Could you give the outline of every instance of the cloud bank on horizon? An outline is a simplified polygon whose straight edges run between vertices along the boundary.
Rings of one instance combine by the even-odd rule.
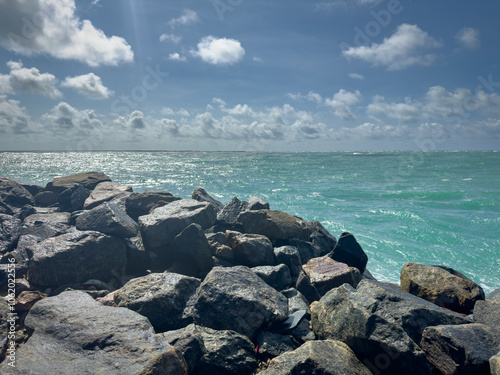
[[[500,28],[494,16],[500,9],[500,4],[492,0],[472,4],[447,1],[431,4],[407,0],[338,0],[305,2],[297,0],[278,4],[261,1],[187,0],[180,5],[158,1],[60,0],[0,0],[0,150],[98,150],[102,149],[310,151],[413,149],[498,149],[500,144],[500,50],[496,47],[500,41]]]

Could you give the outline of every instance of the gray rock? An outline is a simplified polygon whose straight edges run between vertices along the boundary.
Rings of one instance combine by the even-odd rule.
[[[5,357],[6,351],[8,347],[8,334],[10,331],[9,313],[14,313],[10,309],[9,305],[4,298],[0,298],[0,357],[0,361]]]
[[[248,210],[255,210],[268,209],[271,207],[270,206],[268,202],[264,202],[261,198],[254,196],[253,196],[248,199]]]
[[[37,285],[51,287],[57,287],[65,284],[78,283],[91,279],[110,280],[114,269],[120,273],[126,264],[126,249],[123,239],[112,237],[93,231],[75,231],[45,240],[29,248],[33,256],[30,262],[28,274],[29,281]]]
[[[38,237],[42,240],[61,235],[68,232],[70,230],[71,222],[71,214],[66,212],[56,212],[58,213],[44,214],[34,214],[27,217],[23,222],[22,235],[30,235]]]
[[[62,211],[73,212],[73,211],[82,210],[84,206],[86,200],[89,196],[89,191],[82,185],[75,183],[74,186],[67,189],[60,193],[57,198],[57,202]]]
[[[311,330],[310,326],[311,324],[309,319],[304,318],[297,326],[289,331],[289,332],[298,342],[303,343],[307,341],[316,340],[316,336],[314,332]]]
[[[500,375],[500,352],[494,356],[490,358],[489,363],[490,367],[491,375]]]
[[[285,335],[264,331],[259,334],[257,339],[258,353],[265,361],[270,358],[274,358],[280,355],[297,349],[301,345],[290,335]]]
[[[47,207],[51,207],[57,204],[57,200],[61,192],[46,190],[39,193],[35,196],[35,202],[37,206]]]
[[[155,208],[166,205],[181,198],[173,196],[170,192],[158,191],[147,190],[139,193],[132,193],[126,200],[126,210],[129,216],[136,220],[141,216],[150,214],[154,207]]]
[[[214,267],[199,287],[193,302],[193,315],[195,323],[218,330],[232,329],[250,338],[254,338],[259,330],[285,320],[288,315],[287,298],[268,285],[247,267],[241,266],[228,268]]]
[[[207,237],[211,250],[212,255],[216,256],[217,258],[225,260],[231,262],[234,260],[234,254],[232,249],[230,246],[225,233],[221,232],[218,232],[207,235]]]
[[[473,317],[475,322],[480,323],[496,328],[500,328],[500,301],[494,301],[490,300],[482,301],[481,300],[476,302],[473,312]]]
[[[299,252],[302,264],[306,264],[310,259],[322,256],[322,250],[319,246],[314,244],[310,242],[297,239],[292,239],[289,241],[289,245],[297,248]]]
[[[277,266],[260,266],[252,268],[252,271],[269,285],[279,291],[289,288],[291,283],[291,278],[290,271],[286,265],[281,264]]]
[[[223,208],[218,212],[217,217],[218,222],[221,222],[227,224],[234,224],[238,222],[238,218],[239,214],[247,210],[248,210],[248,202],[244,201],[240,201],[237,197],[233,197],[231,202],[223,206]]]
[[[500,351],[500,331],[494,329],[485,325],[474,323],[475,324],[457,325],[443,325],[426,328],[423,333],[421,345],[427,356],[428,361],[432,364],[444,375],[490,375],[489,359]]]
[[[226,234],[227,241],[233,252],[234,258],[234,262],[238,264],[250,267],[265,265],[274,265],[276,262],[272,244],[268,238],[264,236],[256,234],[243,234],[238,232],[228,231]]]
[[[368,258],[359,244],[353,235],[347,232],[343,232],[338,241],[333,251],[329,255],[332,259],[346,264],[352,267],[356,267],[360,271],[361,275],[365,270]]]
[[[192,195],[192,199],[202,202],[207,202],[212,204],[216,209],[218,211],[222,210],[223,206],[223,204],[219,201],[215,199],[206,192],[203,188],[200,187],[196,189],[195,190]]]
[[[9,206],[14,207],[21,207],[25,205],[34,205],[34,198],[21,184],[14,180],[10,179],[6,177],[0,177],[0,201]]]
[[[188,367],[188,373],[192,374],[199,365],[202,358],[206,351],[202,334],[195,324],[191,324],[183,328],[158,334],[160,338],[176,348],[180,351],[186,362]]]
[[[294,351],[283,354],[275,358],[271,361],[267,370],[261,372],[262,375],[281,375],[300,374],[343,375],[373,375],[356,357],[350,348],[342,342],[331,340],[321,340],[319,341],[309,341]]]
[[[190,297],[193,295],[200,284],[200,280],[198,279],[174,273],[167,272],[163,273],[155,273],[133,279],[115,292],[114,297],[114,301],[118,306],[128,308],[148,318],[151,323],[157,332],[162,332],[180,328],[188,323],[183,316],[183,312]]]
[[[290,288],[281,292],[288,300],[289,315],[301,310],[306,310],[309,316],[311,312],[309,308],[309,303],[305,296],[296,289],[294,288]]]
[[[139,216],[139,224],[144,243],[147,249],[153,249],[167,245],[184,229],[189,225],[193,223],[199,224],[204,229],[208,228],[215,223],[217,212],[212,204],[205,202],[200,202],[190,199],[181,199],[155,209],[150,215]]]
[[[0,253],[4,253],[8,252],[12,250],[16,247],[18,239],[21,234],[22,226],[22,221],[18,219],[13,216],[5,214],[0,214]]]
[[[311,303],[315,301],[318,301],[321,297],[315,287],[311,283],[309,278],[305,272],[301,270],[297,278],[295,288]]]
[[[334,249],[337,244],[336,238],[332,235],[324,228],[320,222],[316,221],[311,221],[307,223],[311,233],[309,241],[311,242],[321,250],[318,256],[322,256],[330,253]]]
[[[489,293],[486,299],[496,301],[500,301],[500,288],[496,289],[493,292]]]
[[[299,252],[297,248],[292,246],[283,246],[274,248],[274,254],[276,258],[276,264],[285,264],[289,268],[292,279],[292,283],[296,281],[302,269],[301,257]]]
[[[0,290],[7,290],[9,281],[12,281],[11,277],[13,272],[14,272],[16,278],[22,278],[28,272],[28,267],[24,264],[14,264],[14,269],[9,263],[0,264]]]
[[[126,247],[127,263],[125,273],[128,275],[142,276],[146,275],[151,267],[150,257],[142,245],[142,239],[139,232],[137,237],[125,240]]]
[[[90,191],[94,189],[99,183],[104,182],[110,182],[111,180],[109,177],[102,173],[98,172],[86,172],[67,176],[54,178],[52,182],[48,183],[45,188],[47,190],[54,191],[60,193],[76,184],[82,185],[85,189]]]
[[[138,230],[138,224],[131,218],[119,207],[115,204],[106,202],[90,210],[84,212],[76,218],[76,228],[82,231],[91,230],[118,237],[129,238],[137,236]]]
[[[83,208],[89,210],[105,202],[110,200],[119,195],[125,192],[132,192],[132,187],[128,186],[124,186],[113,182],[108,181],[99,183],[91,192],[89,196],[85,201]]]
[[[25,322],[26,326],[35,332],[16,352],[16,374],[60,375],[73,374],[98,374],[134,375],[138,374],[165,375],[187,375],[187,367],[178,350],[158,339],[149,321],[144,317],[128,309],[104,306],[83,292],[64,292],[59,296],[46,298],[36,303],[30,311]],[[5,361],[0,366],[0,373],[11,373],[11,369]]]
[[[20,182],[21,185],[34,197],[45,189],[45,187],[33,184],[25,183]]]
[[[460,273],[452,269],[436,266],[430,266],[414,263],[406,263],[401,272],[401,288],[405,291],[434,303],[437,305],[460,313],[469,314],[474,307],[476,301],[485,299],[484,291],[479,285],[470,280]]]

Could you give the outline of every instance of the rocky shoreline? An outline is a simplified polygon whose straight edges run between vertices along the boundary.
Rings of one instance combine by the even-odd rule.
[[[408,263],[402,268],[400,285],[375,280],[366,268],[368,258],[353,234],[345,232],[336,238],[321,225],[270,208],[270,204],[257,197],[222,204],[199,187],[188,200],[163,191],[133,192],[131,187],[121,186],[102,173],[90,172],[53,179],[44,188],[0,177],[0,327],[0,374],[192,374],[199,375],[242,374],[284,375],[289,374],[408,374],[443,374],[500,375],[500,288],[485,298],[482,288],[458,271],[447,267]]]

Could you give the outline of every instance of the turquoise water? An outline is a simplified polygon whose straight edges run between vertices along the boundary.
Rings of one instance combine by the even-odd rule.
[[[213,196],[225,203],[235,196],[241,199],[256,195],[270,202],[272,209],[282,210],[309,220],[318,220],[337,238],[343,230],[353,233],[369,256],[368,268],[378,279],[399,282],[399,273],[405,262],[445,265],[457,269],[481,285],[487,293],[500,286],[500,152],[454,152],[300,153],[204,152],[93,152],[89,153],[0,153],[0,175],[26,182],[44,185],[55,177],[87,171],[102,171],[111,177],[113,181],[132,186],[135,192],[150,189],[165,190],[182,197],[190,197],[195,187],[203,187]]]

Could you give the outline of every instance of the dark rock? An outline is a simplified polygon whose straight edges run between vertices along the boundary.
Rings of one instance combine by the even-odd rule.
[[[125,375],[129,374],[172,375],[187,375],[187,367],[178,350],[162,341],[157,337],[149,321],[144,317],[128,309],[104,306],[83,292],[65,292],[58,296],[44,299],[36,303],[30,311],[25,321],[26,326],[35,332],[16,352],[16,374],[34,373],[42,375],[91,374],[108,374]],[[5,361],[0,366],[0,372],[6,374],[12,371]]]
[[[306,264],[310,259],[319,257],[322,255],[322,251],[320,247],[310,242],[297,239],[292,239],[289,241],[289,245],[297,248],[299,252],[301,260],[301,264]]]
[[[22,226],[22,221],[18,219],[13,216],[4,214],[0,214],[0,253],[4,253],[8,252],[12,250],[16,247],[18,239],[21,234]]]
[[[316,221],[311,221],[307,223],[311,233],[309,241],[315,245],[321,250],[318,256],[322,256],[330,253],[334,249],[337,244],[336,238],[332,235],[324,228],[320,222]]]
[[[490,300],[482,301],[481,300],[476,302],[473,312],[474,322],[480,323],[496,328],[500,328],[500,301],[494,301]]]
[[[57,204],[57,200],[60,194],[60,192],[46,190],[39,193],[35,196],[35,201],[36,205],[44,207],[48,207],[53,206]]]
[[[288,300],[288,304],[289,314],[292,314],[300,310],[306,310],[310,316],[309,303],[305,296],[296,289],[294,288],[290,288],[281,292]]]
[[[127,191],[116,196],[109,201],[108,202],[116,205],[130,217],[127,212],[126,208],[126,204],[127,200],[133,193]],[[133,220],[136,221],[137,223],[137,220]]]
[[[70,230],[71,214],[64,212],[56,212],[58,213],[46,214],[36,214],[28,216],[23,222],[22,235],[31,235],[39,238],[42,240],[61,235],[68,232]]]
[[[12,209],[0,199],[0,214],[4,214],[11,215],[12,213]]]
[[[166,272],[164,273],[154,273],[141,277],[132,279],[114,294],[114,301],[120,307],[125,307],[137,312],[143,316],[147,317],[157,332],[162,332],[180,328],[190,323],[183,318],[183,312],[189,299],[195,292],[200,283],[199,279],[194,278],[174,273]]]
[[[268,237],[273,243],[284,244],[290,239],[295,238],[307,241],[310,235],[310,231],[306,222],[299,218],[290,215],[282,211],[270,210],[256,210],[251,211],[244,211],[238,216],[237,221],[242,223],[244,228],[245,233],[254,233],[263,235]]]
[[[301,345],[290,335],[285,335],[264,331],[259,334],[257,339],[258,353],[261,358],[265,361],[270,358],[274,358],[280,355],[297,349]]]
[[[233,251],[230,246],[225,233],[221,232],[218,232],[207,235],[208,242],[210,246],[212,255],[216,256],[217,258],[225,260],[231,262],[234,260],[234,256]]]
[[[489,359],[500,351],[500,331],[494,329],[485,325],[474,323],[475,324],[457,325],[443,325],[426,328],[423,333],[421,345],[427,356],[428,361],[432,364],[444,375],[490,375]]]
[[[144,243],[147,249],[153,249],[167,245],[185,228],[192,223],[198,224],[204,229],[208,228],[215,223],[217,212],[212,204],[205,202],[200,202],[190,199],[181,199],[155,209],[151,214],[139,217],[139,224]]]
[[[373,375],[356,357],[350,348],[342,342],[330,340],[322,340],[320,341],[310,341],[304,344],[294,351],[283,354],[273,359],[270,363],[268,369],[259,374],[265,375],[315,374],[328,375]]]
[[[401,272],[401,288],[405,291],[434,303],[439,306],[458,312],[468,314],[474,307],[476,301],[485,299],[484,292],[480,286],[456,271],[436,266],[430,266],[413,263],[406,263]]]
[[[34,197],[45,189],[45,187],[36,185],[34,184],[24,183],[20,182],[21,185]]]
[[[18,182],[8,178],[4,177],[0,177],[0,200],[5,204],[12,207],[21,207],[25,205],[34,205],[34,197]]]
[[[132,192],[132,187],[128,186],[124,186],[117,183],[111,182],[101,182],[92,190],[89,196],[85,201],[83,208],[89,210],[105,202],[110,200],[119,195],[125,192]]]
[[[106,202],[90,210],[84,212],[76,218],[76,228],[81,231],[92,230],[106,234],[125,238],[129,238],[137,236],[138,230],[138,224],[131,218],[120,208],[116,205],[112,203]]]
[[[222,223],[229,224],[234,224],[238,222],[238,218],[239,214],[247,210],[248,210],[248,202],[244,201],[240,201],[237,197],[233,197],[231,202],[223,206],[223,208],[218,212],[217,217],[217,221]]]
[[[143,276],[147,274],[147,270],[150,269],[151,265],[149,254],[145,250],[143,246],[141,246],[142,240],[140,234],[136,237],[125,240],[126,247],[127,265],[125,271],[127,275]]]
[[[68,188],[59,194],[57,198],[57,202],[62,211],[72,212],[83,209],[85,201],[89,196],[89,191],[82,185],[78,184],[74,184],[74,186]]]
[[[500,288],[497,289],[487,295],[486,299],[496,301],[500,301]]]
[[[500,352],[494,356],[490,358],[489,363],[490,367],[491,375],[500,375]]]
[[[279,291],[286,289],[290,286],[291,282],[291,278],[290,271],[286,265],[282,264],[276,266],[263,266],[253,267],[252,271],[269,285]]]
[[[199,365],[202,358],[206,351],[202,335],[196,324],[191,324],[183,328],[176,330],[164,332],[158,335],[160,338],[176,348],[180,351],[186,362],[188,367],[188,373],[192,374]]]
[[[289,331],[289,332],[298,342],[303,343],[307,341],[316,340],[316,336],[314,332],[311,330],[310,326],[310,322],[311,321],[306,318],[304,318],[298,325]]]
[[[268,238],[264,236],[256,234],[244,234],[237,232],[226,232],[227,241],[233,252],[234,258],[234,262],[238,264],[250,267],[265,265],[274,265],[276,262],[272,244]]]
[[[28,280],[36,285],[54,287],[66,284],[83,282],[89,279],[96,279],[109,280],[112,276],[113,269],[120,273],[126,264],[126,249],[123,239],[112,237],[93,231],[87,231],[81,232],[75,231],[45,240],[29,248],[33,255],[29,265]]]
[[[200,286],[193,302],[193,316],[196,324],[220,330],[232,329],[250,338],[254,338],[259,330],[285,320],[288,315],[287,298],[268,285],[247,267],[241,266],[228,268],[216,267],[212,269]]]
[[[22,291],[17,297],[15,301],[15,309],[17,313],[28,311],[31,309],[34,304],[42,299],[47,297],[47,294],[42,293],[38,291]]]
[[[280,247],[274,248],[274,253],[276,260],[276,264],[285,264],[289,268],[292,279],[292,283],[296,281],[302,269],[301,257],[299,252],[297,248],[292,246],[282,246]]]
[[[268,202],[264,202],[261,198],[254,196],[253,196],[249,198],[248,203],[248,210],[255,210],[268,209],[271,207],[270,206]]]
[[[298,310],[289,316],[286,320],[282,322],[278,325],[275,325],[272,330],[272,332],[277,333],[286,333],[297,327],[306,316],[307,314],[307,310]]]
[[[337,244],[333,250],[329,255],[332,259],[346,264],[352,267],[356,267],[360,271],[361,275],[365,270],[368,258],[359,244],[353,235],[345,231],[339,238]]]
[[[297,278],[296,285],[296,289],[311,303],[315,301],[319,301],[321,297],[315,287],[311,283],[309,278],[305,272],[301,270]]]
[[[0,263],[7,263],[9,258],[13,258],[16,260],[15,263],[20,264],[27,264],[32,255],[27,249],[31,246],[43,240],[38,237],[30,235],[23,235],[19,237],[16,249],[3,255],[0,260]]]
[[[365,270],[362,275],[362,278],[368,280],[374,281],[378,281],[371,273],[368,269],[365,269]]]
[[[303,270],[308,277],[311,283],[322,297],[324,295],[330,290],[340,286],[345,283],[349,284],[355,288],[361,280],[361,276],[358,269],[354,267],[349,267],[347,264],[336,261],[327,256],[311,259],[308,263],[302,266]]]
[[[26,205],[19,208],[13,208],[13,212],[15,217],[23,221],[29,216],[37,213],[36,209],[32,206],[30,205]]]
[[[86,189],[90,191],[94,189],[99,183],[104,182],[110,182],[111,180],[109,177],[102,173],[98,172],[86,172],[67,176],[54,178],[52,182],[48,183],[45,189],[47,190],[59,192],[60,193],[65,190],[71,187],[75,184],[80,184]]]
[[[170,193],[162,191],[155,191],[147,190],[139,193],[132,193],[126,200],[126,210],[129,216],[131,216],[134,220],[138,220],[139,216],[147,215],[150,214],[153,208],[163,206],[175,201],[182,199],[174,196]]]
[[[223,206],[223,204],[219,201],[210,196],[203,188],[200,187],[196,189],[195,190],[192,195],[192,199],[202,202],[207,202],[212,204],[216,209],[218,211],[222,210]]]
[[[8,334],[10,326],[9,318],[9,314],[14,313],[10,310],[10,306],[4,298],[0,298],[0,333],[1,331],[0,338],[0,362],[4,359],[8,345],[9,340],[8,339]]]
[[[27,274],[28,268],[25,264],[19,264],[15,263],[13,269],[11,264],[0,264],[0,290],[7,290],[9,281],[12,281],[11,276],[13,272],[16,278],[20,278]]]

